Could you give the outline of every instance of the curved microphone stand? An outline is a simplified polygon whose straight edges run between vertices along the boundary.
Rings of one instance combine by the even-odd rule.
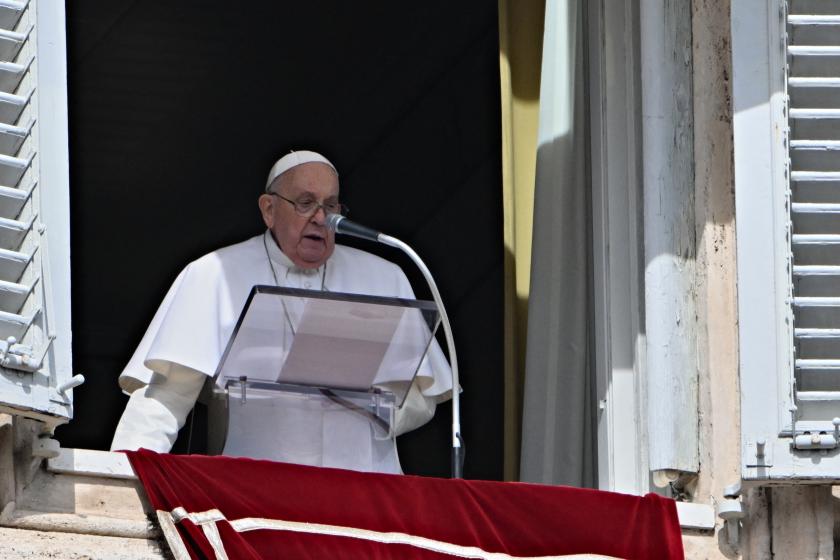
[[[435,303],[439,311],[448,349],[452,376],[452,478],[462,478],[463,474],[464,451],[460,425],[460,390],[457,358],[451,325],[438,289],[430,271],[423,261],[412,248],[401,240],[347,220],[344,216],[336,214],[328,214],[326,222],[326,226],[337,233],[358,237],[385,244],[399,249],[408,255],[422,273],[429,286]]]

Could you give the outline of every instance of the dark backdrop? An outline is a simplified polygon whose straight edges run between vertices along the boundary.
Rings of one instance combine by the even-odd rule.
[[[88,380],[75,394],[75,420],[57,432],[63,446],[107,448],[126,399],[116,381],[173,278],[187,262],[215,248],[245,239],[263,229],[255,203],[272,162],[293,147],[323,151],[340,169],[343,201],[351,208],[351,217],[403,239],[416,249],[436,276],[454,326],[461,367],[463,431],[467,440],[467,477],[496,479],[502,476],[502,250],[497,6],[495,1],[353,2],[338,0],[294,2],[75,0],[67,2],[72,220],[72,292],[74,369]],[[400,439],[405,472],[447,476],[451,408],[446,404],[431,424]],[[430,297],[421,277],[408,260],[391,249],[343,240],[402,264],[419,297]]]

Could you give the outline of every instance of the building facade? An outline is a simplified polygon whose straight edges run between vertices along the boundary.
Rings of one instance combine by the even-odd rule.
[[[536,166],[536,200],[529,331],[545,337],[528,342],[521,473],[528,480],[588,484],[604,490],[634,493],[659,492],[677,499],[687,558],[832,558],[838,533],[834,485],[840,478],[840,314],[840,224],[840,22],[840,2],[832,0],[592,2],[546,1]],[[69,283],[67,154],[63,11],[47,0],[9,1],[0,7],[0,59],[0,164],[0,297],[2,422],[0,426],[0,552],[52,555],[58,547],[79,557],[106,549],[127,558],[156,558],[162,554],[136,486],[117,456],[103,452],[62,450],[51,436],[56,425],[70,420],[74,385],[69,354]],[[581,341],[583,352],[552,357],[551,349],[561,343]]]

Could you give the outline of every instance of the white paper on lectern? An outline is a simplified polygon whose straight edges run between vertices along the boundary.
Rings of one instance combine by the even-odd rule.
[[[367,304],[350,301],[321,300],[312,298],[307,300],[295,329],[294,340],[278,377],[278,382],[297,383],[363,390],[367,390],[374,384],[392,340],[405,312],[405,307]]]
[[[398,403],[402,402],[431,340],[431,329],[427,322],[427,312],[420,308],[380,303],[258,292],[253,297],[243,317],[221,367],[219,383],[223,384],[225,379],[245,377],[252,381],[277,382],[367,391],[373,386],[395,393]]]

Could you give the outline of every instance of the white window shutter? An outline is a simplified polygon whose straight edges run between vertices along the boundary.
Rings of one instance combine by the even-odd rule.
[[[794,369],[794,447],[802,449],[838,446],[833,419],[837,417],[840,430],[840,14],[817,14],[799,10],[787,16],[789,122],[791,245],[792,267],[792,297],[795,350]],[[798,9],[799,3],[793,3],[791,8]]]
[[[840,481],[840,220],[840,9],[827,2],[791,3],[751,0],[733,4],[733,90],[738,258],[742,425],[742,479],[757,481]]]
[[[0,0],[0,410],[41,419],[54,425],[72,417],[72,385],[81,379],[72,379],[70,350],[69,243],[69,181],[68,164],[65,23],[63,2],[28,0]]]

